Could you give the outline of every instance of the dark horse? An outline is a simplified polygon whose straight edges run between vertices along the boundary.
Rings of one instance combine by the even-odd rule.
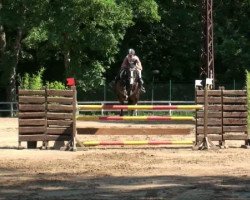
[[[115,92],[120,103],[123,105],[127,102],[127,105],[136,105],[139,100],[140,95],[141,87],[139,83],[139,77],[138,72],[136,69],[136,67],[129,67],[131,68],[122,69],[119,73],[118,75],[119,77],[115,84]],[[123,110],[121,110],[120,116],[123,116]],[[132,112],[129,114],[132,115],[134,114],[134,110],[133,109]]]

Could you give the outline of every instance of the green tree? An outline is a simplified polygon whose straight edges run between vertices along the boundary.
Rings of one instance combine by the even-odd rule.
[[[11,91],[8,96],[10,101],[15,100],[15,82],[17,67],[20,62],[30,63],[33,62],[38,66],[42,66],[41,60],[47,60],[51,57],[62,60],[65,73],[60,76],[72,76],[76,78],[78,85],[84,90],[91,89],[103,83],[105,72],[115,60],[115,56],[119,50],[120,43],[123,39],[127,29],[135,24],[136,20],[151,21],[159,20],[157,4],[152,0],[135,1],[95,0],[67,0],[63,1],[57,0],[47,0],[43,1],[31,0],[20,0],[14,1],[6,0],[3,4],[1,15],[1,34],[4,27],[9,39],[6,42],[6,46],[1,64],[2,73],[0,78],[2,83],[9,87],[7,91]],[[37,70],[33,64],[31,71]]]
[[[131,11],[122,4],[117,4],[112,0],[108,1],[104,0],[67,0],[63,1],[55,0],[47,4],[46,15],[49,20],[42,22],[39,27],[35,27],[25,40],[26,44],[31,48],[33,48],[44,42],[56,49],[58,55],[64,60],[65,76],[72,76],[77,79],[78,86],[84,89],[90,89],[102,83],[103,79],[103,74],[105,71],[114,60],[114,56],[118,50],[118,45],[123,38],[127,27],[133,23]]]
[[[147,20],[142,20],[145,18],[137,18],[134,26],[129,28],[123,41],[123,46],[125,50],[132,47],[135,48],[137,53],[141,59],[144,68],[143,75],[148,83],[152,80],[152,71],[156,69],[161,71],[158,78],[163,82],[171,79],[181,81],[189,81],[198,77],[199,69],[201,41],[200,39],[201,35],[201,12],[200,5],[195,1],[171,1],[157,0],[159,13],[161,21],[158,16],[155,21]],[[118,60],[122,60],[126,52],[122,51]]]
[[[34,26],[36,26],[43,11],[44,5],[47,1],[25,0],[18,0],[12,1],[10,0],[0,1],[1,16],[0,27],[1,38],[3,38],[3,35],[6,35],[5,45],[3,49],[1,44],[1,60],[0,64],[1,70],[0,84],[7,87],[7,101],[15,101],[16,93],[16,86],[17,66],[19,62],[20,58],[20,54],[22,54],[22,40],[24,35],[28,34],[29,30]]]
[[[250,68],[250,37],[249,33],[250,27],[250,20],[249,16],[250,10],[250,1],[248,0],[236,1],[230,0],[228,1],[215,2],[214,22],[215,22],[214,28],[215,38],[215,67],[216,77],[218,80],[225,81],[235,79],[239,81],[244,81],[245,74],[245,70]]]

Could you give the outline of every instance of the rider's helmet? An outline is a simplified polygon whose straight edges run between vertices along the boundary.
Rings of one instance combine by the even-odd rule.
[[[135,50],[133,49],[129,49],[128,51],[129,55],[135,55]]]

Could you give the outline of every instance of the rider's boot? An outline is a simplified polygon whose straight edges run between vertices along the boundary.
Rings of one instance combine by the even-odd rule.
[[[143,82],[142,78],[139,78],[139,81],[140,89],[142,93],[146,93],[146,91],[143,85],[144,82]]]

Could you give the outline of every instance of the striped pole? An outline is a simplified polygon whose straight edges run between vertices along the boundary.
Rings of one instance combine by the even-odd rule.
[[[170,121],[174,120],[181,121],[194,121],[194,117],[188,116],[86,116],[80,115],[82,116],[77,116],[77,120],[86,121]]]
[[[177,141],[153,141],[144,140],[140,141],[85,141],[81,143],[85,146],[92,146],[109,145],[143,145],[193,145],[193,141],[189,140]]]
[[[78,105],[78,109],[81,110],[103,110],[101,109],[108,110],[118,110],[122,109],[127,110],[192,110],[203,109],[203,105],[164,105]]]

